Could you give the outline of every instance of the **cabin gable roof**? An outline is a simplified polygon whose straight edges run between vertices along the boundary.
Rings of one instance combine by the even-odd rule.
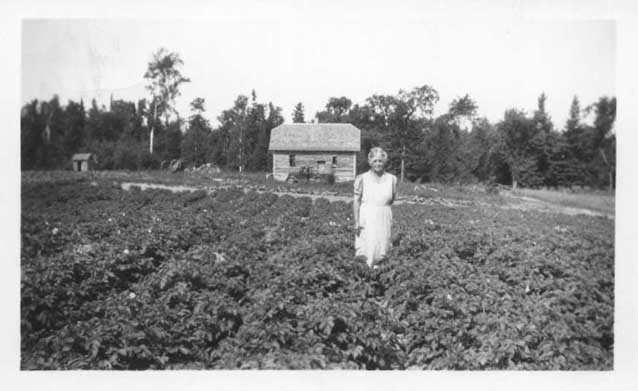
[[[270,138],[269,151],[329,151],[360,152],[360,130],[351,124],[337,123],[329,123],[313,124],[283,124],[272,129]]]

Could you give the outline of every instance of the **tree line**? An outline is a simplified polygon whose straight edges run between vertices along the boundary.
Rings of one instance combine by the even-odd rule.
[[[209,162],[222,167],[236,170],[265,171],[269,167],[268,146],[271,129],[283,123],[282,109],[270,103],[259,103],[254,92],[251,99],[243,95],[239,95],[232,106],[219,116],[220,125],[214,129],[205,117],[205,99],[196,97],[190,104],[191,113],[188,118],[177,117],[168,121],[153,118],[153,108],[144,98],[135,103],[112,99],[108,106],[100,106],[93,100],[87,110],[83,102],[69,101],[64,108],[56,95],[48,101],[33,100],[23,106],[21,118],[21,169],[28,170],[71,169],[71,155],[81,152],[89,152],[95,155],[98,170],[126,170],[159,169],[162,163],[181,158],[188,165],[199,165]],[[148,147],[153,137],[153,153]]]
[[[391,95],[372,95],[362,104],[354,104],[346,97],[332,97],[315,117],[318,122],[349,122],[362,130],[362,150],[358,159],[361,171],[365,169],[366,151],[377,144],[389,151],[389,169],[407,180],[446,182],[489,182],[528,187],[586,186],[599,188],[615,186],[616,139],[613,129],[616,113],[616,98],[604,96],[582,109],[578,98],[574,96],[566,123],[560,129],[554,125],[545,108],[547,97],[543,92],[538,98],[536,110],[530,115],[523,110],[514,108],[505,111],[503,119],[494,124],[478,114],[478,105],[467,94],[452,101],[444,114],[433,117],[433,109],[439,98],[438,93],[433,87],[425,85]],[[298,104],[292,116],[303,117],[298,112],[302,106]],[[593,116],[593,123],[589,124],[584,120],[589,115]]]
[[[582,108],[577,97],[573,98],[568,119],[562,128],[556,127],[545,110],[546,94],[539,95],[536,111],[530,114],[515,108],[506,110],[502,119],[494,124],[478,114],[478,104],[468,95],[458,97],[451,102],[446,112],[435,117],[432,112],[439,99],[438,91],[432,86],[424,85],[392,94],[373,94],[360,104],[354,104],[348,97],[330,97],[323,110],[316,113],[312,121],[322,123],[350,123],[362,130],[362,148],[358,158],[358,171],[366,170],[366,153],[372,146],[381,146],[389,152],[389,170],[398,174],[404,180],[430,182],[486,182],[528,187],[584,186],[613,188],[615,183],[616,140],[613,128],[616,112],[616,98],[604,96]],[[21,112],[21,166],[23,170],[66,169],[71,167],[70,157],[76,152],[92,152],[96,157],[98,169],[157,169],[165,162],[180,158],[188,165],[211,163],[223,168],[241,171],[270,171],[273,159],[268,153],[270,130],[284,122],[281,106],[259,102],[254,89],[249,97],[241,94],[217,118],[220,125],[213,127],[205,116],[205,99],[196,97],[191,103],[188,118],[181,118],[173,106],[182,84],[191,81],[178,70],[184,64],[178,54],[160,48],[153,56],[144,75],[148,82],[149,97],[133,102],[111,99],[108,106],[98,106],[94,99],[87,109],[84,102],[69,101],[64,107],[56,96],[47,101],[34,100],[25,104]],[[296,123],[306,122],[303,104],[299,102],[294,108],[291,119]],[[590,125],[584,120],[589,115],[594,117]]]

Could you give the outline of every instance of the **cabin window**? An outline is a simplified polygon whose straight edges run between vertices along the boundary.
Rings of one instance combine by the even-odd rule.
[[[335,166],[337,165],[337,156],[332,156],[332,165]]]
[[[296,163],[295,165],[295,156],[294,154],[290,154],[289,157],[289,166],[291,167],[295,167]]]
[[[321,160],[317,161],[317,164],[320,165],[325,165],[325,160]]]

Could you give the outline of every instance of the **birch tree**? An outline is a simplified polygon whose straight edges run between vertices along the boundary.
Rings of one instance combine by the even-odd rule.
[[[175,98],[180,95],[179,87],[183,84],[191,80],[184,76],[178,68],[184,64],[178,53],[171,52],[164,48],[161,48],[152,55],[152,59],[148,64],[147,70],[143,77],[148,80],[147,90],[151,93],[151,109],[149,121],[150,133],[149,150],[152,155],[153,151],[153,141],[156,122],[156,119],[163,116],[165,125],[167,128],[171,114],[176,113],[174,106]]]

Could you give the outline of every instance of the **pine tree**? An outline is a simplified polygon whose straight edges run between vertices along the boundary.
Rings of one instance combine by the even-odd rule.
[[[303,104],[300,102],[295,105],[293,112],[293,123],[303,123],[305,122],[304,115],[304,109]]]
[[[562,171],[556,170],[557,182],[560,185],[584,185],[586,182],[585,174],[586,170],[586,146],[585,129],[581,122],[581,110],[579,101],[577,96],[574,96],[570,107],[569,114],[562,137],[561,145],[563,148],[560,156],[564,156],[565,162],[562,168]]]
[[[551,163],[551,158],[553,154],[553,149],[552,136],[550,136],[553,131],[553,124],[545,109],[545,104],[547,97],[544,91],[539,97],[537,103],[537,110],[533,113],[532,122],[534,127],[533,134],[529,142],[533,152],[536,156],[538,174],[543,178],[543,182],[547,182],[548,178],[547,176]]]
[[[204,105],[206,101],[202,98],[195,98],[191,103],[191,115],[188,122],[188,128],[182,140],[181,147],[181,156],[187,164],[191,164],[198,166],[206,162],[210,153],[211,137],[211,128],[209,122],[203,116],[205,110]]]
[[[595,103],[590,108],[595,115],[591,140],[591,147],[593,155],[600,163],[593,162],[595,166],[595,170],[599,173],[597,180],[598,184],[607,185],[610,192],[613,190],[615,181],[615,136],[612,132],[616,116],[616,98],[603,96]]]
[[[83,142],[85,121],[85,116],[83,104],[79,104],[69,101],[67,106],[64,111],[64,125],[63,148],[65,157],[69,160],[74,153],[78,153]]]

